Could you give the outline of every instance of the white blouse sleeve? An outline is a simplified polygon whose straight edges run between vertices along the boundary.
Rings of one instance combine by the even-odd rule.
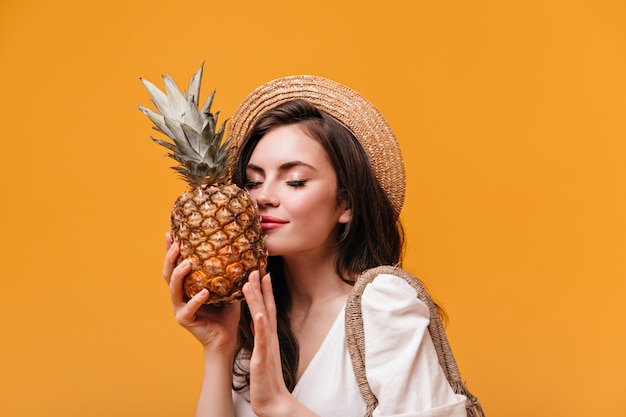
[[[381,274],[366,287],[361,298],[365,340],[365,358],[367,379],[379,403],[374,412],[374,416],[384,417],[466,417],[465,397],[453,392],[439,364],[436,352],[428,330],[429,318],[429,311],[426,305],[417,298],[416,291],[404,280],[393,275]]]

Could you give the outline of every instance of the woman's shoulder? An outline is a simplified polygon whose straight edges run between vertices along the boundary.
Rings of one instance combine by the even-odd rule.
[[[419,282],[418,279],[404,270],[393,267],[395,268],[388,269],[388,268],[376,270],[374,275],[369,284],[375,288],[381,288],[390,287],[403,292],[410,296],[414,297],[417,296],[417,291],[413,285],[407,281],[407,276]]]
[[[362,288],[356,290],[362,292],[361,297],[361,307],[363,314],[370,315],[379,316],[383,319],[388,319],[394,317],[400,317],[408,315],[413,316],[420,316],[428,320],[430,315],[429,308],[418,296],[418,291],[425,291],[418,280],[407,272],[397,268],[382,268],[384,269],[374,270],[372,276],[366,277],[367,281]]]

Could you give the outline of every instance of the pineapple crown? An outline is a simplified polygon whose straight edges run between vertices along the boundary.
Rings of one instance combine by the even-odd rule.
[[[234,148],[230,143],[230,137],[223,140],[226,121],[217,128],[218,111],[214,114],[210,112],[215,90],[209,96],[200,110],[198,106],[203,67],[203,63],[198,70],[191,78],[187,92],[183,93],[169,74],[163,76],[165,93],[150,82],[142,78],[141,80],[151,96],[152,101],[156,107],[156,112],[139,104],[138,108],[154,123],[153,128],[169,137],[173,143],[155,138],[151,136],[152,140],[170,151],[167,156],[177,161],[179,165],[173,167],[193,188],[205,184],[225,184],[230,182],[230,163]]]

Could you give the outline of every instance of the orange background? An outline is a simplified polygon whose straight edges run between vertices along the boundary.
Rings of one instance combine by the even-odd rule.
[[[139,76],[161,85],[160,75],[168,71],[183,87],[202,61],[206,61],[203,97],[216,86],[216,103],[226,117],[253,87],[279,76],[306,72],[335,79],[363,93],[385,114],[400,140],[407,163],[408,191],[403,217],[409,239],[405,267],[421,277],[450,316],[448,333],[463,376],[491,417],[626,415],[623,399],[626,341],[626,167],[626,4],[622,1],[386,1],[149,1],[5,0],[0,7],[1,106],[2,274],[0,293],[0,416],[153,416],[192,415],[201,377],[201,348],[175,323],[160,273],[170,206],[185,186],[171,171],[163,150],[149,140],[150,123],[135,106],[151,104]]]

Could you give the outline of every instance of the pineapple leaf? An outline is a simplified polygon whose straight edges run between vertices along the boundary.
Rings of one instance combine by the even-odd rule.
[[[198,70],[192,77],[189,84],[188,90],[185,97],[188,101],[193,101],[193,102],[197,108],[199,103],[199,99],[203,69],[204,61]]]
[[[192,172],[196,175],[200,177],[205,177],[209,176],[213,177],[213,176],[211,172],[212,171],[208,164],[206,162],[202,162],[199,164],[188,164],[188,170]]]
[[[212,138],[215,132],[216,125],[216,121],[212,115],[208,115],[207,120],[206,118],[205,123],[202,132],[206,132],[211,134],[210,138]],[[213,139],[211,142],[215,142]]]
[[[190,145],[180,127],[178,126],[181,132],[181,137],[175,136],[171,138],[174,142],[177,148],[176,153],[181,155],[181,157],[192,159],[199,159],[199,156],[195,149]]]
[[[166,156],[176,161],[182,166],[184,165],[184,161],[175,153],[168,153],[163,156]]]
[[[178,166],[174,166],[170,168],[176,171],[182,175],[186,177],[187,173],[186,169],[182,167]]]
[[[162,76],[165,88],[161,90],[147,80],[141,79],[148,91],[157,111],[141,106],[137,106],[153,122],[153,128],[167,136],[171,141],[151,137],[154,142],[168,150],[166,156],[176,161],[178,166],[171,167],[192,186],[212,183],[229,184],[230,165],[233,148],[230,144],[230,137],[224,140],[225,130],[225,122],[218,125],[219,110],[215,114],[211,114],[211,108],[216,91],[212,91],[200,109],[198,108],[204,61],[190,80],[187,91],[183,92],[169,74]]]
[[[173,120],[168,118],[164,118],[164,122],[166,126],[172,133],[171,139],[175,141],[178,145],[178,142],[186,142],[187,147],[191,147],[191,144],[187,142],[187,139],[182,129],[180,124],[177,120]]]
[[[151,136],[151,139],[156,143],[162,146],[175,153],[177,152],[177,147],[173,144],[169,142],[155,138]]]
[[[215,88],[207,98],[200,112],[202,115],[206,115],[210,114],[210,110],[212,105],[213,99],[216,92]]]
[[[164,121],[164,117],[160,114],[148,108],[142,106],[138,106],[139,108],[154,124],[153,128],[163,133],[169,137],[172,137],[172,133],[166,126]]]
[[[213,134],[213,133],[208,131],[205,129],[203,129],[199,136],[199,153],[203,158],[203,160],[206,160],[207,154],[207,152],[210,146],[214,139]]]
[[[222,143],[222,139],[224,135],[225,131],[225,129],[226,121],[220,125],[219,131],[216,134],[217,138],[218,137],[217,141],[218,143]],[[228,137],[226,141],[225,140],[222,146],[225,148],[227,147],[231,140],[231,137]]]
[[[185,98],[177,85],[170,75],[166,74],[163,78],[169,103],[169,108],[171,113],[171,117],[176,120],[181,120],[184,116],[187,107]]]
[[[151,100],[155,105],[159,113],[165,117],[170,117],[169,106],[169,101],[166,95],[158,88],[153,84],[147,80],[140,78],[140,79],[148,91],[151,97]]]
[[[231,137],[229,137],[223,142],[222,142],[225,130],[225,122],[220,125],[219,132],[215,133],[206,129],[203,132],[203,141],[205,135],[210,135],[210,138],[206,139],[213,145],[206,149],[202,154],[204,158],[210,157],[217,164],[223,164],[227,162],[233,149],[229,145]],[[209,155],[209,150],[211,154]]]
[[[191,184],[199,184],[196,178],[192,175],[183,167],[178,166],[174,166],[170,168],[177,172],[181,178],[185,181],[190,183]]]
[[[181,128],[187,141],[198,155],[202,155],[201,146],[200,133],[191,127],[186,124],[182,123]]]
[[[185,142],[177,139],[174,139],[176,145],[178,149],[176,153],[185,160],[190,160],[192,159],[197,160],[201,160],[200,155],[198,155],[196,151],[192,148]]]
[[[185,112],[181,121],[187,124],[192,127],[197,131],[200,132],[202,128],[203,123],[201,115],[198,110],[197,105],[192,101],[187,101],[185,109]]]

